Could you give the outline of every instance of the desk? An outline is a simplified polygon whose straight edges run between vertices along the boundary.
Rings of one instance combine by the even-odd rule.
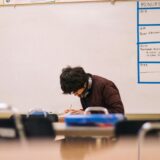
[[[160,114],[127,114],[125,115],[128,120],[147,120],[145,119],[155,120],[160,119]]]
[[[83,140],[78,139],[76,140],[70,139],[72,140],[51,141],[53,140],[39,141],[31,141],[30,143],[28,140],[26,144],[22,144],[17,142],[4,143],[0,143],[0,160],[98,160],[119,160],[117,159],[124,160],[137,160],[138,155],[137,150],[137,140],[135,139],[122,139],[116,142],[111,143],[107,141],[98,147],[94,141],[85,139]],[[152,160],[150,159],[158,160],[160,159],[159,144],[159,142],[155,142],[151,141],[146,144],[143,147],[142,152],[141,150],[142,156],[142,160]]]
[[[114,127],[112,126],[107,127],[103,128],[97,127],[69,127],[65,125],[67,124],[63,123],[54,123],[53,126],[56,132],[56,135],[73,136],[87,137],[87,136],[91,137],[89,136],[96,136],[107,137],[105,136],[109,137],[113,137],[114,135]]]

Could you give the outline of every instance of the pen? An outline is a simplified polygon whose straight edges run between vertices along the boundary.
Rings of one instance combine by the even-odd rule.
[[[71,111],[72,107],[72,105],[71,103],[69,110]]]

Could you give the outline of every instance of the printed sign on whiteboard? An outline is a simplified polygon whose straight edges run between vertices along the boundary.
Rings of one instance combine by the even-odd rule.
[[[160,1],[148,1],[140,2],[141,1],[137,2],[137,37],[138,57],[138,82],[141,83],[150,83],[148,84],[155,83],[160,83],[160,17]]]

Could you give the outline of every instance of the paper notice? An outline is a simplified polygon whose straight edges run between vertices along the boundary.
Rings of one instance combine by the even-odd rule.
[[[41,3],[45,3],[54,2],[54,0],[4,0],[4,4],[30,4]]]

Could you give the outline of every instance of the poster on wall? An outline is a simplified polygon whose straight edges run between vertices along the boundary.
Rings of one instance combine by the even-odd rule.
[[[138,59],[138,82],[141,83],[146,83],[151,84],[151,83],[155,84],[160,83],[160,17],[160,1],[144,1],[142,2],[138,1],[137,4],[137,35]]]

